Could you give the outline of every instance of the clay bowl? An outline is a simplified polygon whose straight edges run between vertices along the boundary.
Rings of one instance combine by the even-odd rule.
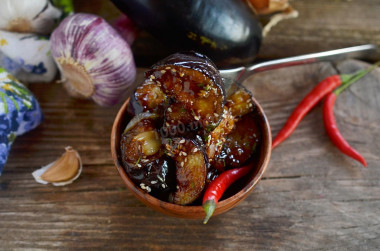
[[[202,206],[185,206],[177,205],[160,200],[148,194],[134,184],[125,171],[122,165],[120,150],[120,143],[121,135],[129,120],[127,113],[127,109],[129,102],[128,98],[119,111],[114,122],[111,135],[111,150],[113,159],[119,173],[123,181],[135,197],[148,206],[167,215],[181,218],[196,219],[203,219],[205,215]],[[262,142],[257,156],[254,161],[255,168],[245,177],[237,183],[239,184],[229,188],[219,202],[213,216],[217,215],[227,211],[234,207],[240,202],[245,199],[248,194],[254,189],[262,177],[268,165],[271,153],[271,133],[268,121],[261,107],[253,97],[253,101],[257,108],[256,108],[258,124],[262,133]]]

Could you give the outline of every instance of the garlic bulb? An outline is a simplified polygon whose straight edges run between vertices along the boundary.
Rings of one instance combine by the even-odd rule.
[[[81,159],[79,153],[70,146],[65,148],[65,153],[59,158],[55,161],[33,172],[32,174],[35,179],[38,183],[45,184],[51,183],[56,186],[61,186],[66,185],[71,183],[79,177],[81,173],[82,169],[82,164]]]
[[[43,34],[48,34],[53,29],[57,19],[61,16],[62,12],[51,4],[49,0],[2,0],[0,10],[0,29],[5,30],[16,32],[38,33]]]
[[[24,82],[51,82],[56,75],[57,71],[57,67],[52,56],[50,54],[50,41],[45,37],[32,34],[17,33],[4,31],[0,31],[0,66],[6,69],[10,73],[18,79]]]
[[[60,68],[64,85],[70,94],[75,97],[90,98],[94,100],[97,104],[106,106],[118,103],[124,96],[127,90],[135,80],[136,70],[132,52],[128,44],[105,20],[95,15],[79,13],[65,18],[52,34],[51,39],[51,46],[52,54]]]

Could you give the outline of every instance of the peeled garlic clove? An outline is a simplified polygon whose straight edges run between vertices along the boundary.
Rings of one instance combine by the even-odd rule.
[[[90,98],[100,105],[107,106],[114,105],[123,99],[127,90],[135,80],[136,70],[132,52],[127,42],[103,19],[95,15],[79,13],[65,18],[52,34],[51,39],[51,48],[53,56],[58,64],[62,74],[62,81],[69,94],[75,97]]]
[[[57,19],[61,16],[62,12],[56,8],[47,0],[1,0],[0,17],[0,29],[15,32],[22,32],[33,33],[48,34],[53,29]]]
[[[9,32],[0,30],[0,67],[2,67],[18,79],[24,82],[51,82],[57,74],[57,67],[52,56],[50,54],[50,42],[47,38],[33,34],[29,34]]]
[[[57,160],[33,172],[32,174],[36,181],[42,184],[46,184],[51,183],[56,186],[61,186],[66,185],[71,183],[79,177],[81,173],[82,169],[82,164],[81,159],[79,153],[70,146],[65,148],[66,152]]]

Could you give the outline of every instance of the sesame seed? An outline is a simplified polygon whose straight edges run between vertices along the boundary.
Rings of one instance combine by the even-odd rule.
[[[186,152],[182,152],[183,156],[187,156],[187,153]]]
[[[155,79],[155,76],[153,75],[150,76],[151,79]]]
[[[253,106],[251,102],[249,105],[249,107],[252,107]]]
[[[185,143],[185,139],[182,139],[182,141],[181,139],[179,143],[181,144]]]
[[[181,78],[182,77],[184,76],[184,73],[182,72],[179,73]]]
[[[184,166],[184,162],[182,162],[180,164],[182,168]]]
[[[159,181],[156,180],[155,181],[151,181],[151,184],[155,184]]]
[[[171,125],[167,122],[164,124],[167,126]]]
[[[162,75],[163,74],[167,72],[165,70],[161,70]]]
[[[172,67],[167,67],[164,69],[170,70],[171,68]]]
[[[195,153],[199,150],[196,148],[194,148],[193,151]]]
[[[200,118],[198,116],[194,116],[194,119],[198,121]]]
[[[165,188],[166,187],[165,184],[161,184],[162,188]]]
[[[171,69],[171,70],[174,74],[176,71],[175,69]]]
[[[141,167],[141,164],[137,164],[137,167]]]
[[[219,117],[219,114],[215,113],[214,114],[215,117]]]
[[[172,112],[172,109],[170,107],[166,109],[169,110],[167,111]]]
[[[187,162],[187,156],[184,161],[185,162]]]
[[[179,188],[178,184],[176,187],[177,191]]]

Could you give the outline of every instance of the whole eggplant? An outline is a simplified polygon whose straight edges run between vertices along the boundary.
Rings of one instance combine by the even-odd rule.
[[[262,38],[262,28],[257,18],[247,5],[245,1],[237,0],[129,0],[111,0],[115,5],[129,17],[140,27],[146,30],[154,36],[162,41],[174,50],[194,50],[203,53],[212,59],[219,67],[236,65],[248,63],[254,59],[258,52]]]

